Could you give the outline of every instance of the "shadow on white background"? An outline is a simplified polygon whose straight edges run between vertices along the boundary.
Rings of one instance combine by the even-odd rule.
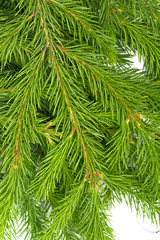
[[[150,220],[146,218],[144,222],[142,217],[136,217],[136,212],[133,207],[132,213],[129,207],[124,202],[120,205],[117,201],[115,204],[115,209],[114,207],[111,211],[112,215],[112,226],[115,232],[115,239],[118,240],[160,240],[160,232],[156,233],[157,232],[155,231],[160,230],[160,228],[158,229],[156,226],[152,225]],[[153,231],[154,232],[149,232],[149,231]]]

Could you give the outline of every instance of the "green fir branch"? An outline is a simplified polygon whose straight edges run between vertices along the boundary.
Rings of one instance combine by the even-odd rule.
[[[11,1],[1,0],[0,6],[0,127],[0,239],[15,239],[24,234],[26,240],[43,239],[67,240],[84,239],[93,240],[114,239],[114,233],[111,227],[109,212],[116,200],[121,203],[123,198],[131,208],[135,206],[137,214],[149,217],[153,223],[159,224],[159,207],[160,167],[159,162],[160,150],[159,70],[159,22],[159,1],[155,0],[128,1],[88,0],[73,1],[59,0]],[[132,56],[137,53],[144,62],[144,70],[140,71],[132,68]],[[18,223],[20,227],[16,230]]]

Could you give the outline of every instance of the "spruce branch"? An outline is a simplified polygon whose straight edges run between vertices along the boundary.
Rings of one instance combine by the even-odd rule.
[[[159,14],[160,6],[158,0],[125,1],[119,0],[111,2],[107,0],[99,1],[87,0],[73,1],[59,0],[11,1],[3,0],[0,4],[0,120],[0,171],[0,239],[7,239],[16,238],[24,233],[27,239],[91,239],[112,240],[114,236],[110,223],[108,212],[116,200],[121,203],[123,198],[130,207],[135,206],[137,214],[142,214],[150,218],[153,223],[160,223],[156,216],[159,215],[159,176],[160,168],[159,159],[160,153],[159,130],[160,123],[159,118],[159,25],[160,21]],[[132,68],[132,53],[138,53],[139,59],[144,59],[144,72]],[[14,219],[21,224],[19,230],[15,229]]]

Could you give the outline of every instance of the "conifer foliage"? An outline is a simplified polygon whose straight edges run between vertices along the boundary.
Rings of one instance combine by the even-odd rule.
[[[130,207],[135,206],[137,213],[148,217],[155,223],[159,224],[160,208],[160,106],[159,98],[160,92],[159,70],[160,66],[160,0],[25,0],[0,0],[0,123],[1,127],[0,156],[0,240],[18,239],[21,234],[25,233],[25,239],[36,240],[111,240],[115,238],[110,222],[109,211],[116,199],[121,203],[123,197]],[[136,53],[145,62],[143,71],[132,68],[132,62],[130,57]]]

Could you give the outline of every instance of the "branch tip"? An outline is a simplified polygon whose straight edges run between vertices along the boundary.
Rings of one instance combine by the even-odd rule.
[[[74,127],[72,135],[76,132],[76,127]]]
[[[129,140],[130,145],[131,144],[135,144],[135,142],[130,139]]]
[[[33,18],[34,17],[36,12],[32,13],[29,17],[29,20]]]

